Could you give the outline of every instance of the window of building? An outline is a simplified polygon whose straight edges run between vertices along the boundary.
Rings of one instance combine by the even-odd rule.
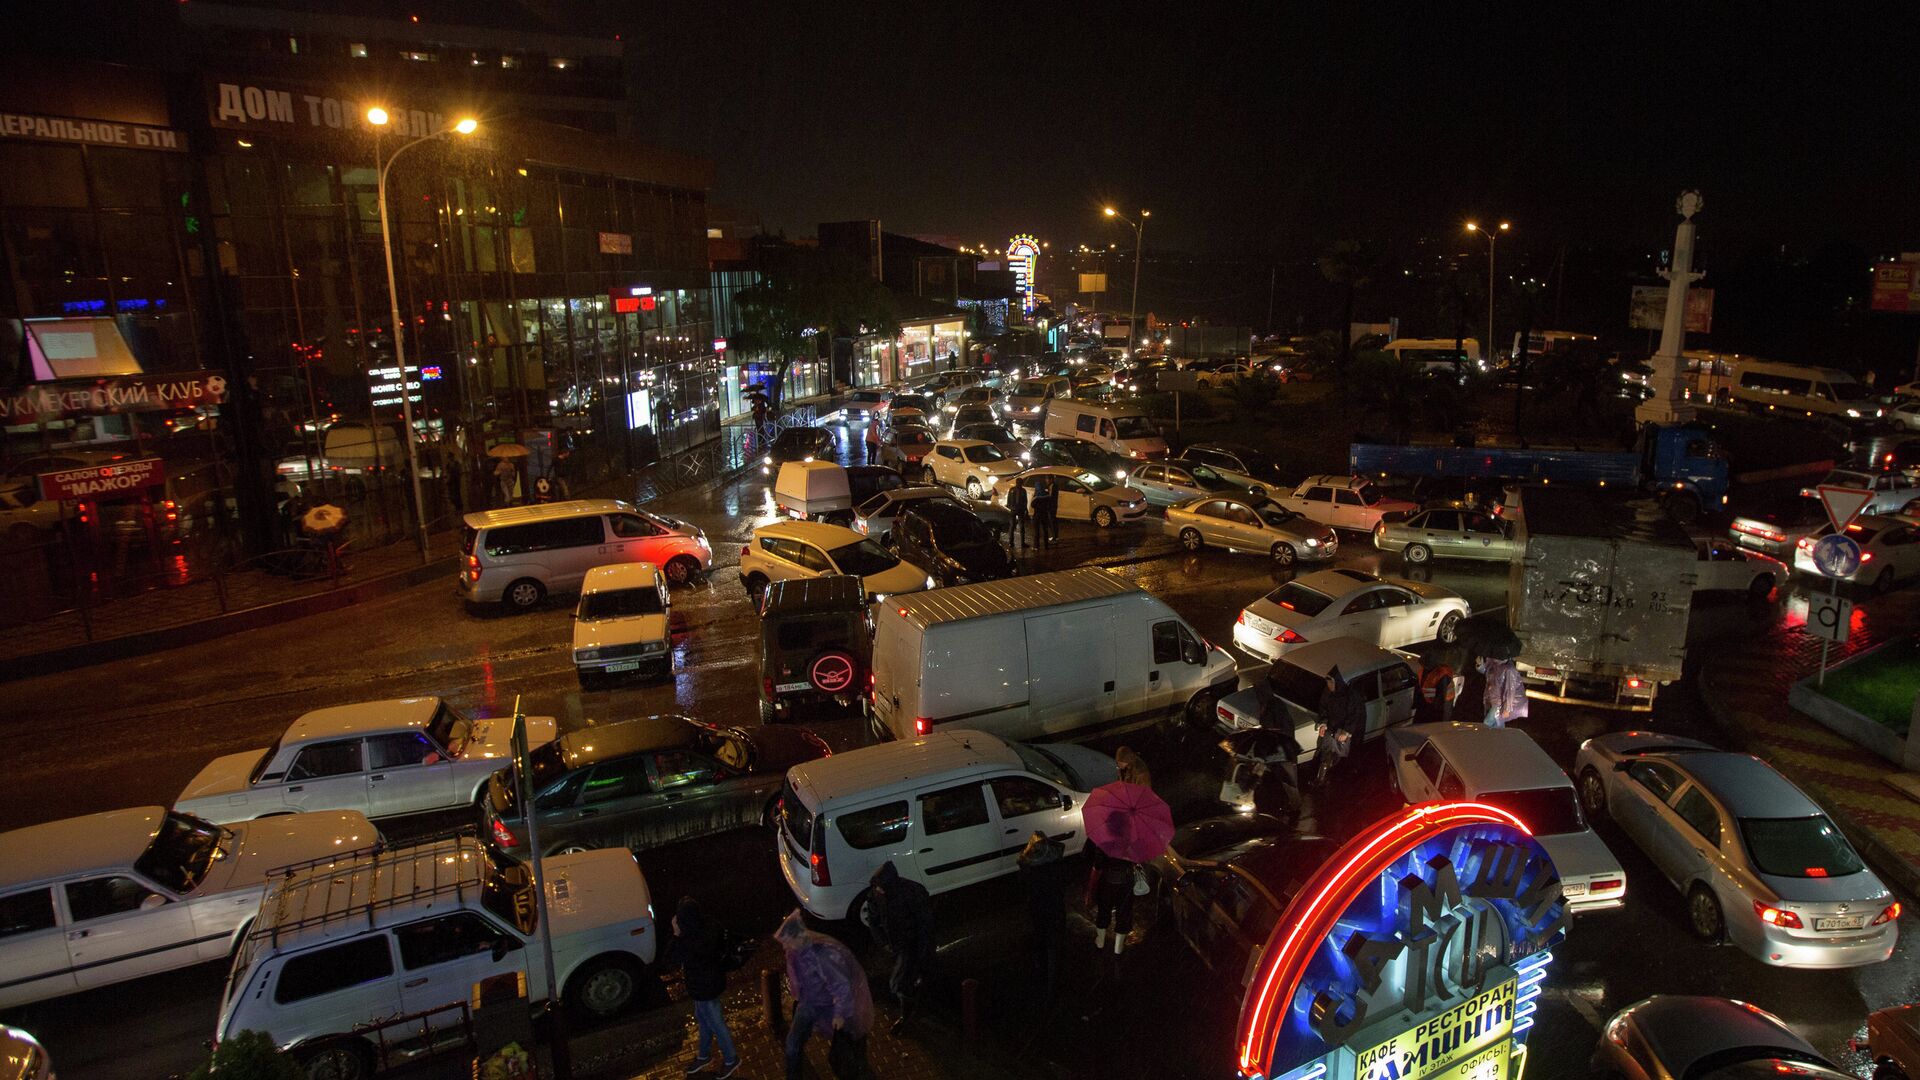
[[[63,147],[10,142],[0,145],[0,174],[7,178],[6,185],[0,185],[0,199],[9,206],[84,207],[88,205],[85,175],[80,150],[76,147]]]
[[[369,58],[369,53],[368,46],[364,43],[351,43],[348,47],[350,58],[361,59]]]
[[[570,59],[562,57],[551,57],[548,62],[551,69],[564,71],[572,67],[573,63]]]
[[[511,69],[521,67],[521,61],[518,56],[511,54],[503,54],[500,58],[500,66],[504,69]]]
[[[400,59],[419,62],[437,62],[438,56],[431,52],[408,50],[401,50],[398,55]]]

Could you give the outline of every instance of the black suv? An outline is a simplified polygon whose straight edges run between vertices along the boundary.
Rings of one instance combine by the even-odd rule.
[[[905,560],[928,571],[940,587],[1005,578],[1015,574],[1014,564],[991,531],[978,517],[952,502],[919,501],[906,504],[892,526],[891,538],[896,553]]]
[[[759,711],[763,724],[792,717],[798,708],[829,705],[850,706],[868,690],[871,654],[871,624],[861,579],[838,574],[773,582],[764,591],[761,614]]]

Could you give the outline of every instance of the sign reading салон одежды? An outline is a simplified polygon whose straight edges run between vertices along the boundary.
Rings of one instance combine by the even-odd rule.
[[[161,458],[145,458],[39,474],[38,479],[42,497],[49,501],[78,500],[133,493],[163,481],[163,463]]]

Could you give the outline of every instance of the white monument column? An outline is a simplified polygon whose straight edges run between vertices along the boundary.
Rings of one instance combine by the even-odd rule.
[[[1677,200],[1677,210],[1683,219],[1677,227],[1670,270],[1661,273],[1670,282],[1659,349],[1650,361],[1653,396],[1636,408],[1636,422],[1666,424],[1683,423],[1694,418],[1695,409],[1686,398],[1689,382],[1686,376],[1684,356],[1687,294],[1690,284],[1705,275],[1691,271],[1695,228],[1692,219],[1704,204],[1698,192],[1688,190]]]

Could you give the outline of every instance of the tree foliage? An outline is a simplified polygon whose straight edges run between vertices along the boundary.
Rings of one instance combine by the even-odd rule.
[[[239,1032],[220,1041],[209,1060],[189,1074],[189,1080],[305,1080],[305,1073],[292,1057],[281,1052],[266,1033],[248,1030]]]
[[[855,259],[840,251],[793,247],[769,253],[762,259],[758,281],[740,290],[735,299],[740,328],[735,337],[737,350],[768,356],[777,366],[770,393],[777,402],[780,386],[794,361],[830,354],[832,339],[868,333],[896,334],[900,317],[892,294]]]

